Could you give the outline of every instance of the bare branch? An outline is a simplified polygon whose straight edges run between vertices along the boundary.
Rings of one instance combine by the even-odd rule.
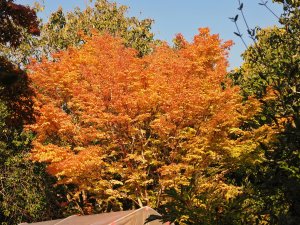
[[[267,8],[267,10],[271,12],[278,20],[280,19],[279,16],[276,15],[273,10],[270,9],[267,4],[268,2],[269,1],[265,1],[261,0],[261,3],[258,3],[258,4],[263,6]]]

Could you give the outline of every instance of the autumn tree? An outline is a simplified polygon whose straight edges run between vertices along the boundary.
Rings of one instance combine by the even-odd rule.
[[[76,185],[73,193],[69,192],[69,198],[78,208],[81,213],[126,209],[142,204],[157,207],[168,200],[162,193],[167,188],[172,187],[176,188],[187,183],[196,172],[201,182],[196,192],[208,195],[208,201],[199,202],[200,207],[213,212],[220,202],[225,202],[241,193],[241,188],[226,182],[225,174],[235,167],[234,162],[252,144],[244,138],[247,134],[239,129],[241,118],[248,118],[247,107],[257,108],[255,102],[247,104],[242,103],[238,88],[232,86],[230,80],[226,78],[227,50],[230,46],[230,42],[222,42],[217,35],[211,35],[207,28],[203,28],[190,44],[178,35],[182,47],[175,49],[165,44],[155,48],[153,53],[142,58],[137,57],[137,51],[126,47],[122,39],[107,34],[101,35],[95,33],[90,37],[85,37],[85,44],[78,49],[73,47],[52,55],[52,61],[32,62],[28,69],[36,92],[35,106],[39,114],[36,124],[30,127],[36,135],[31,156],[33,160],[48,163],[48,172],[56,176],[61,184]]]

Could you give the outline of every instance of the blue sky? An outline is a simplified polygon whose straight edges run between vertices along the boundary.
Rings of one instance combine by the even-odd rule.
[[[231,49],[229,58],[230,68],[238,67],[242,61],[240,54],[246,49],[241,42],[233,33],[235,30],[235,25],[227,18],[234,16],[238,11],[238,0],[150,0],[114,0],[119,4],[126,5],[129,7],[128,16],[135,16],[139,18],[149,18],[154,19],[153,31],[156,38],[168,41],[170,44],[176,33],[181,33],[185,36],[187,40],[192,40],[193,36],[197,33],[199,27],[209,27],[213,33],[219,33],[222,40],[233,40],[235,44]],[[241,0],[244,4],[244,9],[248,22],[251,27],[259,26],[262,27],[277,25],[277,19],[263,7],[257,4],[262,0]],[[45,19],[61,5],[65,11],[69,11],[76,7],[85,8],[86,4],[90,0],[44,0],[45,6],[45,11],[40,16]],[[270,0],[268,6],[279,16],[282,10],[280,5],[272,3]],[[17,3],[32,5],[35,0],[16,0]],[[243,31],[245,37],[247,37],[245,29],[241,19],[239,22],[240,26]],[[251,43],[249,39],[246,43]]]

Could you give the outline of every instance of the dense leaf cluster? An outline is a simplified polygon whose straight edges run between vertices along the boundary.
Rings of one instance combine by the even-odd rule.
[[[37,17],[34,11],[28,7],[21,5],[16,4],[11,0],[1,0],[0,3],[0,43],[8,45],[12,47],[16,47],[16,46],[20,45],[24,38],[22,34],[22,29],[24,29],[29,33],[34,35],[38,35],[40,31],[39,32]]]
[[[36,105],[40,115],[31,129],[37,134],[32,152],[32,159],[49,163],[48,171],[59,178],[61,184],[74,184],[78,187],[73,194],[73,199],[80,202],[80,193],[87,195],[86,203],[80,211],[88,210],[91,204],[95,211],[103,211],[135,207],[141,203],[155,207],[166,201],[162,193],[165,188],[173,186],[177,189],[180,184],[185,184],[197,170],[203,182],[199,188],[199,192],[209,189],[213,190],[211,197],[221,193],[225,196],[222,201],[236,195],[239,190],[223,181],[223,173],[221,168],[230,170],[231,165],[225,162],[240,155],[245,141],[239,137],[233,140],[227,138],[238,131],[239,117],[247,117],[246,106],[242,107],[242,102],[236,87],[230,87],[230,82],[226,77],[226,55],[230,42],[221,43],[218,35],[212,35],[206,29],[201,29],[191,44],[181,38],[182,48],[174,49],[166,45],[155,48],[153,53],[142,58],[138,57],[134,49],[125,47],[122,39],[106,35],[93,34],[92,38],[86,37],[85,43],[80,49],[72,48],[52,56],[53,60],[30,64],[30,76],[37,94]],[[209,173],[219,175],[210,177]]]

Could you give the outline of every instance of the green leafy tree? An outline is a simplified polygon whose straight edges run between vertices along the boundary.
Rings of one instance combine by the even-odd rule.
[[[165,189],[164,195],[168,197],[168,201],[157,209],[163,216],[156,215],[152,215],[146,220],[148,221],[159,220],[165,223],[170,222],[176,225],[182,224],[189,225],[197,224],[206,225],[216,225],[220,224],[225,225],[251,224],[243,217],[239,202],[243,200],[243,196],[238,196],[227,201],[222,201],[222,194],[218,192],[212,187],[208,188],[204,191],[199,192],[198,188],[202,185],[202,181],[195,174],[190,180],[189,184],[183,185],[178,189],[172,188]]]
[[[135,17],[127,17],[126,15],[127,7],[122,5],[118,7],[117,3],[111,3],[106,0],[96,0],[93,7],[88,7],[82,12],[78,7],[72,12],[70,12],[65,15],[60,7],[56,12],[52,14],[49,20],[42,28],[42,38],[44,42],[43,44],[49,52],[65,49],[69,46],[78,46],[84,42],[83,34],[91,35],[93,30],[97,30],[101,32],[106,32],[116,36],[120,36],[125,40],[125,44],[138,50],[140,56],[143,56],[151,51],[151,46],[154,42],[154,36],[151,30],[152,20],[150,19],[139,20]]]
[[[300,218],[300,119],[300,20],[300,1],[296,0],[290,1],[274,1],[283,4],[284,12],[280,18],[281,26],[258,30],[257,34],[254,36],[255,44],[249,47],[243,54],[244,62],[241,68],[231,74],[236,83],[240,85],[243,94],[245,98],[253,97],[259,100],[262,106],[262,110],[249,125],[251,127],[271,127],[276,133],[273,139],[266,141],[260,142],[258,150],[263,153],[263,161],[260,165],[245,169],[239,175],[248,180],[249,194],[248,203],[251,203],[253,209],[252,214],[256,214],[259,221],[266,221],[270,224],[300,224]]]
[[[64,13],[62,8],[59,8],[56,12],[52,13],[48,21],[44,23],[40,22],[40,35],[38,38],[30,34],[21,28],[23,38],[17,48],[12,48],[6,45],[0,44],[0,49],[10,60],[22,66],[27,65],[31,57],[39,60],[43,57],[50,57],[53,52],[64,50],[70,46],[81,46],[84,42],[84,36],[87,35],[91,36],[94,30],[103,33],[108,33],[115,36],[120,36],[125,42],[126,46],[134,48],[138,51],[138,55],[142,56],[151,52],[153,46],[159,42],[154,39],[154,35],[151,31],[153,20],[149,19],[140,20],[135,17],[126,17],[127,7],[123,5],[119,6],[115,3],[111,3],[107,0],[97,0],[84,10],[77,8],[70,12]],[[36,11],[41,10],[41,7],[36,7]]]

